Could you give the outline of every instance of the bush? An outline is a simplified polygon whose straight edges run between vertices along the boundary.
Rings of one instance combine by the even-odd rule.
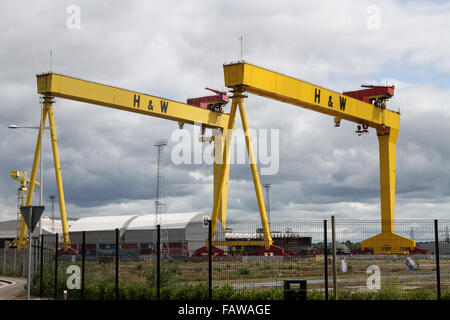
[[[242,275],[249,275],[251,274],[251,270],[248,268],[244,267],[239,269],[239,274]]]
[[[338,292],[339,300],[398,300],[402,299],[415,300],[425,300],[436,299],[436,292],[432,289],[422,289],[403,292],[401,283],[396,279],[390,279],[384,282],[381,290],[372,292]],[[204,282],[192,285],[177,285],[177,276],[182,272],[178,264],[171,264],[169,268],[161,269],[161,300],[208,300],[208,285]],[[229,285],[213,288],[213,299],[218,300],[283,300],[283,288],[277,287],[273,288],[235,289]],[[139,283],[119,284],[119,300],[156,300],[156,268],[146,272],[144,272],[147,280],[145,284]],[[90,280],[85,282],[85,299],[90,300],[115,300],[115,271],[108,272],[101,280]],[[43,279],[43,297],[54,298],[54,263],[45,264]],[[63,291],[67,289],[66,281],[69,275],[65,272],[69,263],[59,262],[57,290],[58,290],[58,299],[63,299]],[[317,290],[307,290],[307,300],[324,300],[324,292]],[[40,276],[38,271],[33,278],[31,294],[35,297],[39,295]],[[81,290],[73,290],[68,291],[68,299],[81,299]],[[240,275],[251,275],[251,269],[242,267],[238,270]],[[442,300],[450,300],[450,290],[442,291]],[[259,268],[267,269],[270,265],[260,266]],[[329,299],[333,297],[331,292]]]
[[[169,267],[170,272],[174,275],[181,275],[183,272],[182,268],[180,267],[178,263],[176,264],[170,268]]]
[[[163,287],[171,286],[174,283],[175,277],[177,274],[177,269],[171,268],[167,269],[161,269],[160,272],[160,286]],[[144,273],[144,277],[147,283],[150,287],[155,288],[157,287],[157,272],[156,268],[154,268]]]
[[[437,295],[435,293],[428,289],[421,289],[417,290],[414,290],[410,292],[408,292],[405,296],[406,299],[411,300],[432,300],[437,299]]]
[[[325,298],[325,297],[324,293],[318,290],[308,290],[307,293],[307,300],[324,300]]]

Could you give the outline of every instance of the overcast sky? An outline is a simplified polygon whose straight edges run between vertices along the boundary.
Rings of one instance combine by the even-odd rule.
[[[362,83],[395,85],[395,97],[389,101],[388,108],[401,111],[401,126],[397,147],[396,192],[396,218],[401,219],[450,219],[450,45],[450,2],[441,1],[229,1],[0,1],[0,220],[15,219],[18,183],[9,177],[9,170],[31,170],[37,131],[32,129],[10,130],[7,125],[39,125],[40,107],[35,75],[50,70],[50,49],[53,53],[52,71],[184,102],[188,98],[207,94],[205,87],[224,89],[223,64],[241,59],[239,36],[243,36],[243,58],[247,61],[340,92],[358,89]],[[359,138],[355,133],[356,124],[343,121],[340,128],[334,128],[332,117],[249,94],[245,101],[250,127],[257,129],[279,129],[279,170],[277,174],[261,176],[261,183],[270,183],[271,219],[322,219],[334,214],[337,218],[376,219],[380,218],[378,143],[374,130]],[[156,188],[156,148],[152,145],[156,139],[169,138],[178,127],[176,122],[56,98],[54,109],[68,217],[153,213]],[[176,141],[170,141],[163,154],[165,200],[168,212],[212,211],[212,165],[175,165],[169,157]],[[259,215],[248,163],[232,165],[229,196],[229,218],[258,220]],[[49,209],[49,195],[57,193],[49,138],[47,133],[44,144],[44,200]],[[80,10],[80,19],[75,22],[72,4]],[[33,203],[38,204],[38,188]],[[193,131],[193,126],[185,126],[185,130]],[[238,116],[237,127],[242,127]]]

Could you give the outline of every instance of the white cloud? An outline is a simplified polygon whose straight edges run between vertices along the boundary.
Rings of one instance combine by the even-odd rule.
[[[243,35],[244,60],[338,91],[357,89],[362,82],[396,84],[396,95],[389,104],[394,109],[400,108],[402,114],[397,156],[397,211],[399,217],[419,216],[419,211],[444,218],[449,194],[448,159],[450,151],[446,138],[449,134],[450,91],[433,77],[449,77],[450,37],[450,4],[441,2],[363,1],[326,1],[318,2],[288,1],[230,2],[210,1],[206,2],[140,1],[129,3],[78,1],[81,12],[81,30],[68,30],[66,25],[68,1],[35,3],[5,2],[0,13],[1,68],[0,83],[0,218],[15,217],[16,182],[9,178],[9,170],[30,169],[36,136],[31,132],[6,130],[8,124],[35,125],[39,120],[39,107],[34,74],[49,70],[49,51],[54,50],[53,71],[182,101],[187,98],[206,94],[203,87],[224,88],[222,64],[240,58],[239,36]],[[368,137],[356,137],[354,124],[343,122],[340,128],[334,128],[331,117],[250,95],[245,102],[251,128],[280,128],[280,169],[279,174],[260,178],[273,184],[270,195],[274,218],[326,217],[334,212],[338,216],[378,219],[378,147],[374,131]],[[70,216],[98,214],[128,214],[153,209],[156,169],[156,149],[152,146],[155,139],[167,137],[178,127],[176,123],[70,101],[56,99],[55,114],[66,199]],[[164,176],[169,211],[212,211],[212,168],[208,166],[173,166],[166,157]],[[234,217],[259,217],[248,164],[232,166],[229,197],[229,216]],[[45,158],[45,197],[56,192],[50,145],[46,139]],[[380,9],[380,29],[367,29],[367,7],[377,5]]]

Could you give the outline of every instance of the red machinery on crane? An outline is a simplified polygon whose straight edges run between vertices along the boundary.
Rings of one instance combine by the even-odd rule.
[[[187,104],[218,112],[223,112],[223,107],[229,102],[229,98],[226,92],[207,88],[204,89],[211,91],[216,94],[214,95],[204,96],[195,98],[191,98],[187,99]]]
[[[373,105],[382,109],[386,109],[386,102],[394,95],[395,85],[388,86],[362,85],[360,86],[368,89],[363,89],[351,91],[343,92],[344,95],[369,103]],[[355,132],[360,136],[364,134],[368,133],[368,124],[363,124],[361,125],[357,125],[357,129]]]
[[[360,86],[368,89],[363,89],[352,91],[343,92],[343,94],[371,104],[377,107],[384,109],[386,108],[386,101],[394,95],[395,85],[389,86],[362,85]]]
[[[224,107],[229,101],[229,97],[225,91],[220,91],[206,87],[205,89],[213,92],[216,95],[211,95],[194,98],[188,98],[186,102],[187,104],[195,106],[217,112],[222,113]],[[206,127],[202,125],[201,130],[202,135],[201,142],[207,141],[211,142],[213,140],[209,139],[205,140],[203,136],[205,132]]]

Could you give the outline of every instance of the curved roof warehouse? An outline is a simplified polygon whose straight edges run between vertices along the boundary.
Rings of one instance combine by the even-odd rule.
[[[69,226],[69,231],[70,239],[72,244],[81,244],[83,230],[85,234],[86,243],[95,243],[99,244],[114,243],[116,238],[116,229],[119,229],[119,239],[121,244],[142,243],[147,243],[156,241],[156,222],[154,214],[147,214],[143,215],[101,216],[80,218]],[[192,252],[205,245],[208,234],[208,225],[204,223],[204,219],[209,219],[209,214],[204,212],[195,212],[193,213],[169,213],[160,215],[161,235],[162,240],[171,243],[186,243],[188,251]],[[225,231],[219,222],[216,227],[216,239],[223,238]]]

